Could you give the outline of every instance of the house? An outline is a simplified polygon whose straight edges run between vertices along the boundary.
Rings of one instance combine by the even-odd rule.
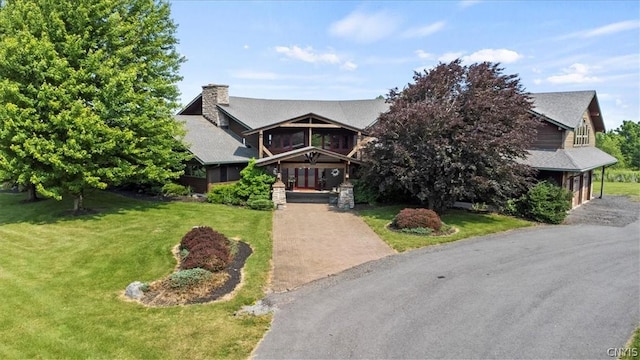
[[[279,176],[287,190],[334,190],[344,183],[361,163],[360,148],[368,139],[368,129],[377,119],[379,114],[388,110],[389,105],[382,99],[339,101],[293,100],[279,100],[259,99],[229,96],[228,85],[203,85],[202,92],[176,115],[176,119],[184,123],[187,131],[185,138],[195,158],[188,165],[181,182],[192,187],[196,192],[206,192],[213,184],[239,179],[239,172],[251,158],[257,159],[256,164]]]
[[[388,110],[389,106],[384,99],[337,101],[259,99],[229,96],[229,86],[211,84],[202,87],[202,92],[176,115],[176,119],[184,123],[187,131],[185,138],[195,158],[187,164],[181,183],[192,187],[197,192],[206,192],[214,184],[238,180],[240,171],[252,157],[257,159],[256,165],[265,167],[282,181],[275,184],[279,190],[342,190],[344,185],[362,163],[360,149],[369,139],[369,130],[380,114]],[[540,119],[538,137],[524,162],[538,169],[541,178],[553,180],[574,192],[574,207],[592,198],[591,184],[594,170],[615,163],[616,159],[595,148],[595,132],[605,130],[595,91],[533,94],[534,104],[532,115]]]
[[[604,176],[605,167],[614,164],[618,161],[612,156],[595,147],[595,133],[605,131],[603,119],[595,91],[576,91],[572,92],[556,92],[532,94],[533,102],[532,114],[540,120],[537,136],[524,163],[538,169],[538,178],[550,180],[573,192],[572,208],[578,206],[595,197],[592,185],[594,171],[600,170]]]

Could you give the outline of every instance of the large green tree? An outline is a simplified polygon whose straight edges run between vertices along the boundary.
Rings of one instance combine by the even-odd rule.
[[[31,189],[29,197],[34,199],[36,192],[59,199],[67,193],[75,197],[75,210],[81,209],[84,190],[130,181],[162,182],[180,175],[181,163],[187,156],[180,141],[182,129],[172,115],[177,106],[180,56],[176,50],[175,25],[170,17],[170,6],[166,1],[146,0],[6,0],[0,10],[0,175]]]
[[[600,132],[596,133],[596,146],[600,149],[609,154],[615,157],[619,161],[611,167],[619,168],[626,168],[627,166],[625,157],[622,153],[621,148],[622,137],[614,131],[610,131],[605,133]]]
[[[526,157],[526,150],[535,135],[535,129],[538,123],[529,113],[531,102],[516,75],[504,75],[498,64],[484,63],[462,66],[460,59],[447,64],[440,64],[431,70],[414,74],[413,83],[409,83],[402,91],[392,90],[388,96],[390,110],[380,116],[371,134],[376,139],[369,143],[365,151],[365,156],[369,163],[364,175],[367,183],[376,185],[380,192],[403,192],[409,194],[434,210],[441,211],[452,205],[456,200],[483,201],[498,205],[523,190],[530,177],[531,169],[518,163],[517,159]]]
[[[640,121],[634,122],[626,119],[619,128],[614,131],[622,137],[620,144],[620,149],[626,161],[627,165],[636,169],[640,169]]]

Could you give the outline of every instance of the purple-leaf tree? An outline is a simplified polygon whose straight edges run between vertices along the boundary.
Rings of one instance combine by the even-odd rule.
[[[391,90],[386,100],[391,104],[389,111],[381,115],[372,129],[373,139],[364,151],[368,162],[363,178],[370,185],[374,185],[382,193],[402,192],[414,197],[430,209],[441,211],[449,207],[458,199],[499,205],[522,190],[530,180],[533,170],[515,161],[526,156],[526,150],[534,138],[538,122],[530,114],[531,100],[521,84],[517,75],[505,75],[499,65],[487,62],[464,66],[459,59],[447,64],[442,63],[430,70],[414,74],[413,81],[401,91]]]

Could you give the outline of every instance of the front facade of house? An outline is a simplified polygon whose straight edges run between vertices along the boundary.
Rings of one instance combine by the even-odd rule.
[[[595,147],[595,132],[605,132],[603,120],[595,91],[575,91],[531,94],[535,103],[531,113],[540,121],[537,136],[524,162],[538,170],[538,178],[555,182],[573,193],[572,207],[576,207],[590,200],[602,191],[594,191],[592,184],[594,171],[601,171],[604,175],[605,167],[617,163],[615,158]]]
[[[280,178],[286,190],[334,190],[347,181],[362,162],[360,149],[369,139],[369,130],[380,114],[388,110],[390,106],[382,99],[343,101],[277,100],[230,97],[228,85],[203,85],[202,92],[176,116],[177,120],[183,122],[187,131],[185,138],[195,158],[187,166],[181,182],[192,187],[197,192],[207,192],[213,184],[238,180],[240,171],[252,157],[256,159],[256,165],[265,167]],[[537,137],[524,162],[539,170],[540,179],[550,179],[574,192],[573,207],[577,206],[593,198],[592,180],[594,172],[616,162],[614,158],[595,147],[595,133],[605,130],[595,91],[571,92],[533,94],[534,106],[532,113],[540,122]]]
[[[177,120],[184,123],[187,131],[185,138],[195,159],[189,164],[181,182],[192,187],[197,192],[206,192],[213,184],[239,180],[239,172],[251,158],[257,159],[256,165],[266,167],[268,171],[279,176],[288,190],[334,190],[351,176],[361,162],[360,149],[368,140],[368,129],[388,107],[383,99],[341,101],[277,100],[230,97],[227,85],[205,85],[201,94],[197,97],[176,116]]]

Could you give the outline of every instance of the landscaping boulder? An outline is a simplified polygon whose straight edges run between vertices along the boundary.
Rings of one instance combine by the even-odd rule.
[[[137,299],[135,300],[142,298],[143,294],[142,288],[144,284],[140,281],[136,281],[131,283],[126,287],[125,293],[125,297],[126,296],[132,299]]]

